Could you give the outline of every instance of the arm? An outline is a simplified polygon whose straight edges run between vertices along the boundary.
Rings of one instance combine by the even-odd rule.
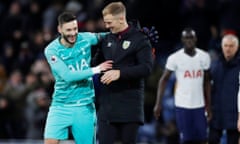
[[[212,118],[211,105],[211,89],[210,76],[210,72],[211,71],[208,70],[204,71],[204,91],[205,103],[207,114],[208,121]]]
[[[95,45],[102,41],[106,36],[109,32],[103,32],[97,33],[87,32],[86,32],[79,33],[79,36],[83,38],[81,39],[87,40],[91,45]]]
[[[62,59],[58,57],[57,53],[53,50],[46,50],[45,53],[45,55],[53,73],[55,73],[59,76],[65,81],[69,82],[78,81],[88,78],[94,75],[95,74],[100,73],[102,70],[109,69],[112,67],[111,61],[107,61],[104,63],[103,63],[96,67],[87,69],[85,70],[70,70],[70,68],[66,65]]]
[[[98,40],[98,42],[100,42],[105,38],[108,33],[109,35],[109,32],[98,32],[100,33],[95,33]]]
[[[153,112],[154,110],[154,115],[157,120],[159,118],[162,106],[161,107],[162,103],[162,100],[164,93],[165,88],[170,76],[171,76],[172,71],[166,69],[160,79],[158,85],[157,93],[157,97],[155,103],[154,109]]]

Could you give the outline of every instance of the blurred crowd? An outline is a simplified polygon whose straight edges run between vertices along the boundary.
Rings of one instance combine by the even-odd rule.
[[[50,41],[58,35],[57,30],[57,15],[64,10],[69,10],[73,11],[77,14],[79,29],[81,31],[89,31],[94,32],[105,31],[104,24],[101,17],[101,8],[110,1],[104,0],[20,0],[9,0],[7,1],[0,1],[0,35],[1,39],[0,44],[0,133],[0,139],[42,139],[43,128],[51,99],[54,81],[49,68],[43,55],[43,51],[46,45]],[[155,68],[153,73],[146,81],[146,95],[145,99],[146,123],[139,131],[139,141],[159,141],[176,138],[176,129],[174,125],[174,110],[173,106],[174,76],[166,91],[166,98],[164,99],[166,110],[158,122],[154,121],[152,112],[155,100],[158,79],[160,78],[164,64],[168,55],[181,47],[180,42],[180,33],[184,27],[190,26],[196,31],[198,38],[198,47],[210,52],[213,60],[217,58],[217,55],[221,52],[220,45],[220,41],[222,36],[227,33],[240,35],[240,20],[238,17],[240,14],[240,0],[234,0],[164,0],[156,1],[152,0],[148,1],[126,0],[121,0],[126,4],[128,13],[128,19],[139,19],[142,26],[155,26],[159,33],[159,42],[154,44],[156,57],[155,62]]]

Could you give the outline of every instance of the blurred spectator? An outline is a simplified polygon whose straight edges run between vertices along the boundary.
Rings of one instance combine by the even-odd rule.
[[[6,81],[7,81],[7,77],[6,70],[3,64],[1,62],[0,64],[0,94],[2,94],[5,87]]]
[[[77,16],[78,24],[79,29],[83,29],[85,25],[85,21],[87,18],[87,14],[84,9],[83,5],[77,0],[71,0],[67,2],[65,6],[65,10],[70,11],[71,11]]]
[[[218,55],[221,54],[222,50],[221,49],[221,36],[220,32],[216,27],[212,26],[210,29],[211,33],[211,38],[209,39],[208,46],[208,50],[214,52]]]
[[[39,58],[41,59],[37,59],[36,62],[35,60],[31,68],[31,71],[36,74],[43,73],[49,73],[51,76],[51,74],[48,63],[47,62],[45,58]]]
[[[37,0],[32,0],[34,1],[30,1],[27,12],[26,24],[25,22],[27,29],[27,35],[31,37],[36,32],[42,30],[43,25],[43,21],[42,10],[43,10],[41,6]]]
[[[1,25],[1,35],[0,35],[3,41],[12,41],[12,44],[14,48],[14,56],[16,56],[18,54],[19,46],[21,42],[24,38],[24,33],[25,31],[24,26],[25,18],[23,14],[22,16],[21,10],[21,6],[19,2],[17,1],[13,1],[10,6],[8,13],[2,18]]]
[[[13,69],[17,68],[17,64],[18,66],[16,59],[17,59],[15,55],[14,57],[14,50],[15,52],[13,45],[11,43],[7,42],[5,43],[4,44],[3,48],[2,52],[3,51],[1,55],[1,60],[6,70],[7,76],[9,76],[9,75],[13,70]]]
[[[54,80],[53,74],[52,76],[48,63],[47,65],[47,61],[44,59],[37,59],[33,64],[31,68],[31,70],[34,74],[38,75],[39,81],[41,81],[41,82],[43,86],[46,90],[49,95],[52,94],[53,90]]]
[[[19,65],[19,68],[21,68],[21,71],[23,75],[26,75],[29,71],[32,64],[34,60],[34,58],[31,49],[29,47],[29,43],[27,41],[23,41],[20,46],[20,49],[17,60]]]
[[[63,3],[62,5],[61,1],[53,0],[55,1],[51,1],[51,3],[43,13],[43,28],[44,36],[44,40],[48,42],[49,41],[53,39],[53,38],[57,33],[57,28],[56,30],[57,25],[56,20],[57,22],[57,17],[63,9]]]
[[[39,87],[31,92],[27,97],[27,101],[26,112],[25,111],[26,116],[27,124],[28,122],[27,129],[27,134],[26,138],[31,139],[43,139],[43,135],[45,123],[50,103],[50,99],[48,95],[43,88]]]
[[[86,28],[82,31],[95,32],[96,30],[96,23],[94,19],[88,19],[87,21],[86,19],[85,26],[84,28]]]
[[[29,47],[32,52],[32,54],[35,59],[36,60],[40,58],[43,58],[44,56],[44,54],[43,54],[46,43],[43,36],[43,32],[41,31],[34,31],[36,32],[32,35],[31,36],[29,44]]]
[[[10,109],[8,110],[11,112],[4,116],[9,119],[9,128],[10,134],[9,138],[18,138],[20,139],[25,138],[25,121],[23,115],[23,111],[25,103],[25,92],[26,88],[22,80],[22,75],[20,71],[19,70],[15,70],[10,74],[10,78],[6,85],[5,89],[3,93],[3,94],[8,101],[8,103]]]

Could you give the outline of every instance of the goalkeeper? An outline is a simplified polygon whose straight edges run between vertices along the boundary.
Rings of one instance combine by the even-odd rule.
[[[77,18],[72,14],[64,11],[58,18],[58,31],[61,35],[50,43],[45,50],[45,54],[55,80],[54,92],[52,98],[52,102],[49,111],[45,128],[44,137],[44,144],[58,144],[60,141],[68,138],[68,129],[71,129],[76,144],[91,144],[95,143],[95,132],[96,118],[94,102],[94,90],[92,78],[93,75],[112,68],[112,61],[109,60],[102,63],[95,67],[90,68],[91,46],[98,43],[97,42],[101,39],[103,35],[86,32],[84,33],[78,33]]]

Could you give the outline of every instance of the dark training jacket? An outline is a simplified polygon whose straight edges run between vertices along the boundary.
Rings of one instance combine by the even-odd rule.
[[[211,74],[213,85],[212,83],[211,103],[213,116],[210,125],[215,128],[220,129],[237,129],[238,110],[237,109],[237,99],[239,87],[239,83],[240,61],[240,57],[238,52],[236,56],[236,57],[228,62],[227,63],[223,57],[223,56],[215,63],[212,66],[211,70]]]
[[[96,55],[93,59],[93,63],[98,63],[102,62],[106,60],[114,60],[113,69],[120,69],[120,79],[114,81],[108,85],[101,84],[100,87],[99,97],[97,97],[99,106],[98,111],[98,120],[104,120],[110,122],[135,122],[144,123],[144,78],[150,75],[153,65],[153,59],[151,51],[152,47],[147,37],[133,26],[130,26],[129,29],[124,32],[120,35],[116,34],[110,34],[106,36],[102,43],[102,46],[99,50]]]

